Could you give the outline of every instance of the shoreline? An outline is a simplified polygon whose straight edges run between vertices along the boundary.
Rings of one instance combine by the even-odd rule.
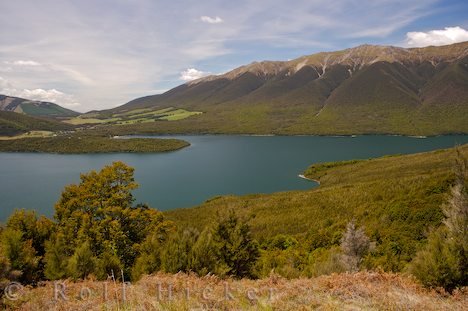
[[[343,138],[355,138],[369,136],[401,137],[404,137],[416,139],[423,139],[439,137],[448,136],[468,136],[468,133],[453,133],[447,134],[425,135],[416,135],[394,134],[383,134],[385,133],[377,134],[290,134],[292,135],[284,134],[252,134],[230,133],[166,133],[162,134],[154,133],[134,133],[132,134],[125,134],[117,135],[118,138],[122,138],[134,136],[143,136],[150,137],[152,136],[163,137],[180,136],[178,137],[191,136],[227,136],[250,137],[320,137]]]
[[[315,182],[316,183],[317,183],[320,187],[321,183],[319,180],[315,179],[309,178],[302,174],[299,174],[298,177],[306,180]]]

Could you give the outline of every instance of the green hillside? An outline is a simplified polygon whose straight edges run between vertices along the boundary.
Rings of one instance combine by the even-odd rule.
[[[372,134],[378,133],[416,135],[432,135],[452,133],[468,133],[468,56],[468,42],[445,46],[409,49],[386,46],[363,46],[335,52],[320,53],[285,62],[257,62],[218,76],[210,76],[181,85],[163,94],[139,98],[102,114],[128,112],[137,109],[162,109],[171,107],[204,113],[174,122],[161,122],[129,124],[114,130],[118,132],[163,133],[231,133],[254,134]]]
[[[78,133],[73,135],[69,135],[53,137],[33,138],[26,138],[7,140],[0,140],[0,152],[31,152],[50,153],[71,154],[94,153],[131,153],[135,152],[142,153],[150,153],[174,151],[189,146],[189,143],[176,139],[155,139],[151,138],[115,139],[107,137],[93,136],[80,136]]]
[[[447,192],[453,180],[453,166],[456,153],[453,149],[401,156],[384,157],[375,159],[332,163],[316,164],[307,169],[306,176],[320,181],[320,187],[311,190],[286,192],[262,195],[234,196],[226,196],[214,198],[197,207],[170,211],[164,214],[182,228],[194,226],[200,229],[214,221],[227,210],[232,209],[250,219],[254,235],[265,247],[279,241],[298,240],[301,247],[287,251],[276,250],[271,253],[271,261],[275,256],[279,257],[277,270],[291,276],[300,273],[315,273],[311,267],[331,250],[339,245],[341,236],[348,222],[355,218],[358,225],[364,227],[367,234],[375,244],[375,248],[365,260],[366,266],[370,268],[380,267],[386,270],[401,271],[425,242],[429,230],[440,225],[443,216],[441,205],[447,198]],[[463,156],[468,157],[468,144],[459,148]],[[264,273],[269,274],[266,268]]]
[[[74,127],[71,125],[66,124],[53,120],[36,117],[28,116],[26,115],[8,111],[0,111],[0,136],[11,136],[20,134],[25,133],[31,131],[55,131],[72,130]]]
[[[79,115],[79,113],[62,107],[54,103],[48,102],[28,100],[26,99],[15,97],[10,96],[0,95],[0,111],[13,111],[19,113],[25,114],[31,116],[38,116],[43,117],[56,118],[60,119],[65,118],[75,117]]]

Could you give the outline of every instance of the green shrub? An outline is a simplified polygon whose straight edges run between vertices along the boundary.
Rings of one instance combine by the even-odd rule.
[[[93,253],[88,242],[84,242],[83,244],[76,249],[72,257],[68,260],[67,271],[69,276],[75,280],[80,279],[84,279],[95,272],[96,270],[97,259],[93,255]]]
[[[442,287],[451,292],[454,288],[468,285],[468,193],[467,189],[468,173],[468,166],[467,161],[458,153],[456,164],[456,178],[454,186],[451,189],[451,194],[447,203],[443,206],[443,210],[445,217],[442,228],[431,234],[428,240],[428,244],[418,253],[409,267],[409,271],[415,275],[423,284],[429,287]]]

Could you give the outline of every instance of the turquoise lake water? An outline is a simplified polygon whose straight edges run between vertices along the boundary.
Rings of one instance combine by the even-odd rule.
[[[94,169],[98,169],[115,161],[123,161],[135,168],[135,178],[141,187],[134,192],[137,202],[144,202],[161,210],[195,206],[215,196],[226,194],[270,193],[279,191],[298,190],[313,188],[316,184],[298,177],[308,166],[314,163],[341,160],[369,158],[392,154],[407,154],[452,147],[458,144],[468,143],[468,136],[444,136],[425,138],[416,138],[396,136],[322,137],[312,136],[211,136],[173,136],[191,142],[190,147],[174,152],[159,154],[103,154],[69,155],[23,153],[0,153],[0,221],[4,221],[15,208],[35,209],[40,214],[52,216],[54,203],[58,200],[64,185],[79,182],[79,174]]]

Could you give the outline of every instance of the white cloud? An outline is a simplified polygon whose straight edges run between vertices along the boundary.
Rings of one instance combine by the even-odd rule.
[[[14,65],[19,66],[41,66],[41,64],[35,61],[29,60],[18,60],[16,61],[8,63]]]
[[[215,24],[221,23],[224,21],[218,16],[214,17],[205,16],[201,16],[200,19],[201,21],[206,23]]]
[[[10,96],[18,97],[31,100],[43,101],[55,103],[61,106],[71,108],[76,107],[81,105],[77,102],[74,96],[54,89],[22,89],[22,90],[15,88],[13,84],[9,81],[0,76],[0,94]]]
[[[194,68],[190,68],[186,70],[182,72],[181,71],[180,79],[184,81],[190,81],[195,80],[201,78],[210,74],[211,73],[207,72],[200,71]]]
[[[43,90],[45,89],[35,89],[31,90],[25,89],[20,91],[18,97],[34,100],[50,102],[58,104],[65,107],[75,107],[80,106],[80,103],[76,102],[75,98],[71,95],[64,93],[55,89]]]
[[[447,27],[442,30],[433,30],[426,32],[408,32],[406,36],[406,42],[408,46],[418,47],[422,47],[432,45],[438,46],[443,45],[451,44],[459,42],[468,41],[468,31],[458,26],[454,27]]]
[[[201,76],[193,71],[180,76],[181,71],[190,68],[202,68],[207,72],[219,72],[257,60],[270,58],[283,59],[324,50],[332,50],[378,39],[380,43],[395,42],[396,30],[402,30],[432,10],[432,4],[437,0],[413,0],[402,5],[403,0],[385,0],[381,1],[363,0],[356,6],[356,0],[296,0],[292,6],[290,0],[252,1],[248,0],[228,1],[164,1],[140,0],[136,3],[129,1],[115,1],[114,5],[108,6],[105,2],[90,0],[1,1],[0,10],[6,18],[0,19],[0,75],[14,83],[16,90],[58,90],[66,94],[73,94],[82,111],[115,107],[138,97],[151,94],[150,89],[169,89],[180,83],[180,77],[187,81]],[[22,20],[20,28],[17,20]]]

